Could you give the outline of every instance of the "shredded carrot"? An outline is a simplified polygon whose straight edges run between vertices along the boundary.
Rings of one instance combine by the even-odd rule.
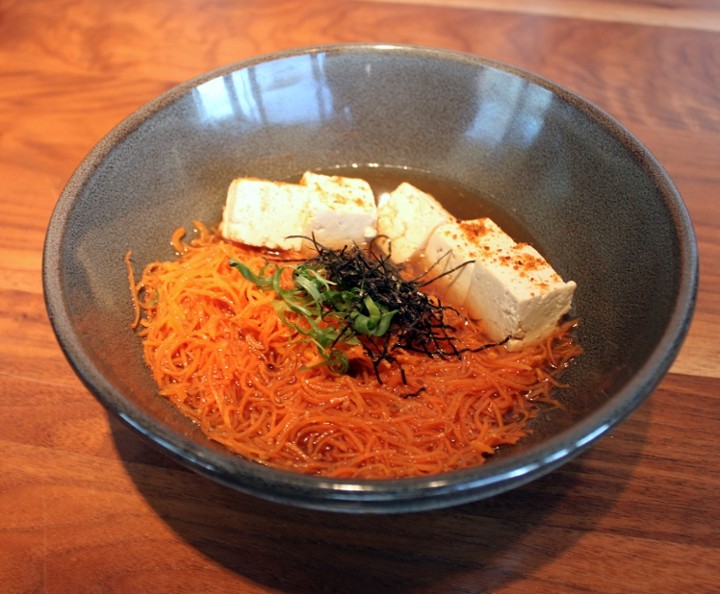
[[[338,375],[319,363],[317,349],[278,317],[274,292],[261,290],[227,263],[233,257],[257,271],[275,255],[225,241],[216,232],[196,223],[198,236],[183,243],[184,230],[173,234],[172,242],[180,255],[175,261],[150,263],[138,283],[134,282],[128,254],[126,258],[134,301],[142,312],[142,324],[134,323],[143,341],[144,357],[163,396],[199,425],[205,434],[240,455],[271,466],[304,473],[347,478],[390,478],[427,475],[480,464],[500,446],[516,443],[529,432],[527,422],[538,413],[540,405],[557,403],[550,392],[561,385],[555,376],[582,351],[571,338],[572,321],[561,325],[549,340],[513,353],[500,346],[447,358],[411,352],[399,353],[397,364],[380,364],[380,381],[360,346],[346,346],[351,363],[350,374]],[[471,349],[488,343],[480,325],[453,313],[458,342]]]

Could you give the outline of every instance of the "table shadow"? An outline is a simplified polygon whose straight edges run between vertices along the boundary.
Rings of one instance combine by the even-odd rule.
[[[139,490],[162,520],[190,545],[220,565],[263,586],[287,593],[314,592],[489,592],[532,574],[567,550],[613,507],[641,455],[652,406],[648,401],[618,431],[558,470],[529,484],[492,498],[448,509],[396,515],[356,515],[300,509],[269,502],[228,489],[186,469],[147,444],[113,417],[109,425],[120,457]]]

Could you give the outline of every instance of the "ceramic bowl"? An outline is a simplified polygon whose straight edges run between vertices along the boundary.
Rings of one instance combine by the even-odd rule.
[[[692,225],[679,194],[662,167],[635,137],[600,109],[566,89],[536,75],[473,55],[413,46],[341,45],[300,49],[251,59],[216,70],[176,87],[135,112],[103,138],[76,170],[59,199],[46,235],[43,276],[47,308],[60,345],[77,374],[107,410],[185,466],[234,489],[285,504],[347,512],[405,512],[444,507],[493,496],[544,475],[580,453],[630,415],[653,390],[669,368],[685,336],[693,310],[697,279],[697,252]],[[133,313],[123,256],[131,248],[137,270],[150,261],[175,257],[168,239],[174,229],[195,219],[218,223],[230,179],[241,175],[295,181],[304,170],[363,172],[379,180],[408,179],[438,192],[453,213],[466,219],[490,213],[522,238],[531,240],[562,276],[578,283],[572,314],[582,319],[577,336],[586,353],[563,377],[571,386],[559,394],[567,409],[539,416],[529,437],[478,467],[425,478],[393,480],[335,480],[274,470],[234,455],[213,443],[161,398],[143,361],[140,341],[130,328]]]

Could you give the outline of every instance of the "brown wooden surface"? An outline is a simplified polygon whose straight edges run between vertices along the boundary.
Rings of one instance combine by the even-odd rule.
[[[720,592],[720,269],[720,3],[711,0],[623,1],[579,0],[420,0],[414,1],[232,0],[0,0],[0,502],[0,592],[580,592]],[[57,197],[75,167],[98,140],[128,113],[183,80],[242,58],[296,46],[349,41],[409,42],[469,51],[535,71],[584,95],[625,124],[662,162],[683,194],[695,222],[701,257],[701,281],[697,312],[686,344],[666,380],[632,418],[580,458],[535,483],[491,500],[437,512],[387,517],[349,517],[285,508],[231,492],[169,462],[108,416],[75,377],[56,344],[44,309],[40,271],[44,232]]]

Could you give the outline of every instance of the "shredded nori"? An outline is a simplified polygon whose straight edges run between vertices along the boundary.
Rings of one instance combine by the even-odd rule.
[[[399,366],[403,383],[407,383],[405,373],[395,356],[397,349],[421,353],[431,357],[459,357],[470,349],[458,347],[453,336],[454,327],[446,322],[445,313],[449,310],[458,311],[451,306],[445,305],[437,298],[424,292],[420,289],[472,262],[468,261],[459,266],[427,279],[428,274],[434,267],[415,279],[407,280],[402,276],[400,268],[393,264],[389,254],[385,255],[374,249],[374,241],[366,249],[353,245],[336,250],[325,247],[313,238],[311,240],[317,255],[305,262],[308,266],[323,270],[327,279],[337,284],[340,289],[345,291],[356,290],[359,301],[367,296],[386,310],[395,312],[387,332],[381,336],[361,336],[361,342],[367,355],[372,362],[377,379],[381,381],[378,369],[380,364],[385,361]],[[484,345],[472,351],[477,351],[501,345],[503,342]]]

